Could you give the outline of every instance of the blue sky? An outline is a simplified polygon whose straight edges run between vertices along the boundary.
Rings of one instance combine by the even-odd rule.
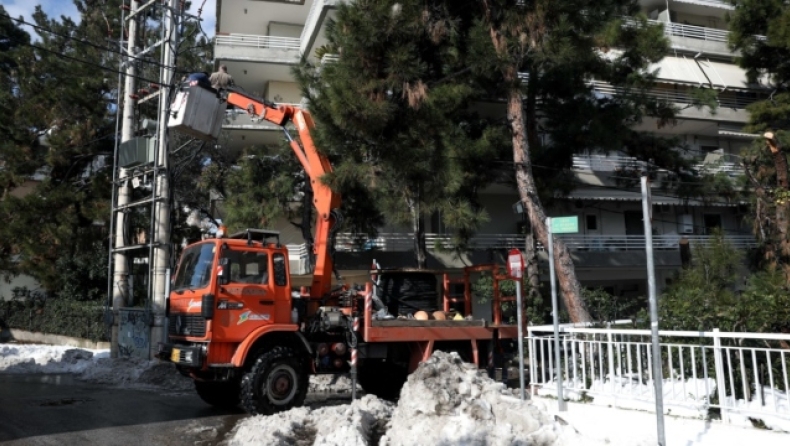
[[[63,15],[70,17],[75,21],[79,19],[77,10],[74,4],[71,0],[2,0],[0,2],[9,14],[15,18],[22,16],[28,21],[32,21],[31,17],[36,5],[41,5],[45,13],[54,18],[58,18]],[[205,4],[203,8],[201,16],[203,19],[202,26],[205,32],[212,38],[214,34],[216,18],[216,0],[205,0]],[[190,12],[196,15],[198,9],[204,0],[193,0]],[[33,34],[33,29],[26,29]]]

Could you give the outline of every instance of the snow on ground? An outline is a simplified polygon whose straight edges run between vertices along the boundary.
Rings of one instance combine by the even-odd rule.
[[[236,426],[232,438],[227,442],[228,446],[239,446],[267,444],[273,446],[309,445],[320,446],[364,446],[370,444],[377,444],[393,409],[392,403],[382,401],[371,395],[366,395],[346,405],[323,407],[311,410],[305,407],[297,408],[270,416],[255,416],[240,421]]]
[[[617,446],[651,446],[656,444],[656,419],[653,413],[569,401],[567,412],[558,412],[556,399],[537,397],[523,403],[509,390],[461,362],[456,355],[438,352],[409,378],[397,406],[368,395],[349,404],[320,407],[320,403],[270,416],[248,417],[238,422],[227,446],[266,445],[365,446],[375,444],[391,446],[408,445],[476,446],[535,445],[570,446],[606,445]],[[111,385],[191,390],[192,382],[177,373],[170,364],[136,359],[110,359],[108,350],[89,350],[60,346],[16,344],[0,344],[0,373],[76,373],[80,379]],[[775,446],[790,444],[790,434],[754,428],[746,416],[730,412],[731,426],[719,420],[692,419],[665,415],[667,445],[710,446],[752,444]],[[315,394],[351,392],[348,377],[317,376],[311,379],[310,391]],[[765,389],[765,404],[786,407],[788,400],[786,394]],[[790,420],[776,417],[765,421],[766,426],[781,430],[790,427]]]
[[[606,382],[595,380],[587,391],[573,390],[583,388],[581,381],[567,381],[568,388],[563,389],[564,398],[571,401],[586,401],[593,405],[650,412],[655,412],[652,382],[639,382],[637,378],[621,377],[607,378]],[[754,427],[753,420],[759,420],[768,429],[790,433],[790,404],[786,393],[764,385],[762,395],[765,400],[763,404],[756,393],[751,401],[739,400],[733,403],[733,397],[727,397],[725,406],[738,409],[725,412],[731,424],[744,427]],[[716,383],[713,378],[706,379],[665,379],[662,385],[665,415],[704,419],[708,416],[707,400],[715,397]],[[556,397],[557,390],[554,382],[549,382],[537,389],[538,396]],[[776,413],[783,413],[789,415],[783,418]]]

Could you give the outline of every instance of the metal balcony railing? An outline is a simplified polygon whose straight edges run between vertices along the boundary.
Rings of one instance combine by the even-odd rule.
[[[298,38],[258,35],[238,34],[216,35],[215,46],[238,47],[243,47],[267,49],[292,50],[299,50],[300,39]]]
[[[677,90],[671,90],[656,88],[647,91],[646,94],[651,97],[669,102],[691,105],[695,102],[690,92],[685,89]],[[759,100],[758,98],[742,97],[736,97],[720,95],[718,99],[719,105],[724,108],[739,109],[744,109],[749,105]],[[591,81],[590,84],[595,92],[604,95],[617,95],[625,93],[625,90],[619,87],[615,87],[608,83],[597,81]]]
[[[627,235],[619,234],[611,235],[565,234],[559,236],[571,251],[645,251],[645,237],[641,235]],[[401,252],[414,250],[414,237],[407,233],[380,233],[376,238],[370,239],[340,232],[337,236],[336,249],[341,252],[383,251],[388,252]],[[470,243],[473,249],[479,250],[496,249],[506,249],[524,246],[525,240],[524,236],[516,234],[479,234],[471,239]],[[715,238],[710,235],[665,234],[653,236],[654,250],[677,250],[682,239],[688,240],[691,245],[708,243]],[[451,235],[430,233],[425,236],[428,250],[452,247]],[[728,235],[724,238],[733,248],[740,249],[753,248],[757,246],[755,238],[751,235]],[[537,244],[537,250],[544,250],[543,245]]]
[[[675,0],[681,3],[700,5],[705,6],[709,6],[723,9],[732,10],[735,8],[730,2],[723,0]]]
[[[591,154],[589,155],[574,155],[572,167],[574,170],[597,171],[604,171],[609,172],[624,169],[647,169],[647,162],[641,161],[634,157],[615,155],[599,155]]]
[[[636,158],[632,157],[617,155],[590,154],[586,155],[573,155],[572,169],[576,170],[598,172],[614,172],[623,169],[647,169],[647,163]],[[712,174],[719,173],[723,173],[734,176],[743,174],[743,168],[735,161],[720,161],[722,162],[708,163],[703,162],[694,164],[693,168],[698,171]]]
[[[726,43],[728,41],[729,31],[712,28],[683,24],[662,22],[654,20],[650,20],[651,23],[663,23],[664,25],[665,35],[684,38],[691,38],[709,41]]]

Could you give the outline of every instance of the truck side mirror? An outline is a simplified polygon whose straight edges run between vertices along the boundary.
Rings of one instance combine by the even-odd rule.
[[[226,258],[220,258],[219,262],[219,266],[217,272],[217,280],[219,285],[226,285],[230,283],[231,267],[231,263],[229,258],[225,257]]]

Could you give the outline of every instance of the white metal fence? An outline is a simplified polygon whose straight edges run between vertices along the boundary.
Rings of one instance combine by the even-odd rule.
[[[728,333],[715,330],[711,332],[659,331],[663,380],[664,406],[669,413],[702,416],[719,414],[725,422],[749,422],[749,418],[759,419],[768,427],[780,427],[786,430],[790,424],[789,384],[790,354],[790,334]],[[562,383],[567,398],[581,400],[590,397],[600,403],[620,407],[654,410],[655,397],[651,365],[652,355],[649,330],[580,328],[562,327],[560,346]],[[556,378],[554,358],[553,327],[528,327],[529,375],[530,387],[535,394],[556,395]]]

